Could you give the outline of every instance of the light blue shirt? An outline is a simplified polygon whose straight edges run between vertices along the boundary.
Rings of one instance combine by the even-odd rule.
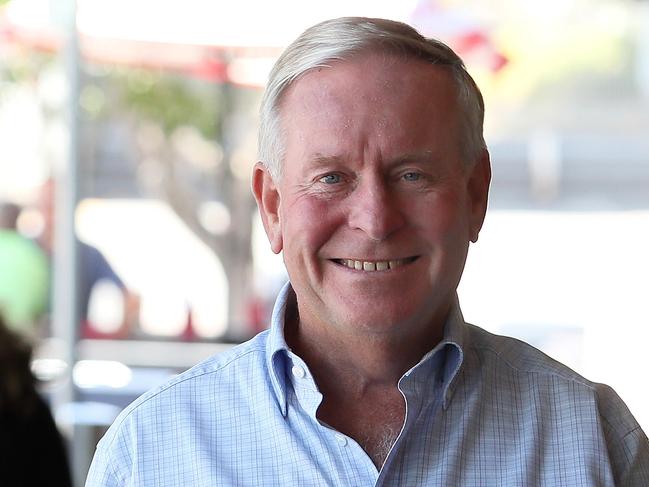
[[[315,414],[323,398],[305,362],[289,349],[282,333],[289,286],[280,292],[273,314],[271,329],[224,353],[209,359],[135,401],[121,414],[98,445],[86,486],[107,486],[401,486],[649,486],[649,441],[620,398],[608,386],[592,383],[532,347],[514,339],[494,335],[464,322],[458,306],[453,309],[445,326],[445,338],[399,381],[399,388],[406,399],[406,420],[382,468],[378,471],[364,450],[352,439],[319,422]]]

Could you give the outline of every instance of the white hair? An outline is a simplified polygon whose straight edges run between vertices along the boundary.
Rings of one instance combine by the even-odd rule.
[[[450,71],[456,84],[463,131],[461,149],[467,165],[471,165],[486,146],[483,137],[484,103],[479,88],[467,71],[461,58],[450,48],[438,40],[426,38],[406,23],[383,19],[356,17],[344,17],[323,22],[309,28],[290,44],[278,59],[270,72],[269,79],[261,104],[258,146],[258,156],[275,180],[280,180],[284,155],[283,136],[280,117],[280,106],[283,95],[290,85],[311,69],[328,66],[332,61],[344,61],[363,52],[382,52],[406,58],[420,59],[437,66],[443,66]]]

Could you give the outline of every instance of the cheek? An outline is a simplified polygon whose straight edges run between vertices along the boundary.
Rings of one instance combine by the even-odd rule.
[[[468,241],[468,212],[464,200],[454,191],[450,191],[433,195],[429,198],[419,202],[416,207],[408,209],[411,215],[418,215],[418,226],[431,240],[456,241],[461,238],[466,238]]]
[[[281,221],[285,252],[294,255],[301,253],[311,253],[315,252],[326,243],[340,225],[340,219],[331,203],[313,198],[301,198],[289,203],[281,212]]]

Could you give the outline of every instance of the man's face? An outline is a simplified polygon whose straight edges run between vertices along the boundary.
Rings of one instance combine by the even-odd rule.
[[[256,167],[253,186],[274,252],[283,251],[284,261],[297,298],[300,322],[331,332],[407,335],[444,319],[463,270],[469,241],[476,238],[484,217],[489,179],[489,164],[486,152],[472,170],[467,170],[461,157],[461,135],[454,82],[446,70],[417,60],[401,60],[390,56],[366,55],[351,61],[333,62],[330,67],[312,70],[290,87],[281,103],[281,116],[285,148],[282,180],[274,183],[262,165]]]

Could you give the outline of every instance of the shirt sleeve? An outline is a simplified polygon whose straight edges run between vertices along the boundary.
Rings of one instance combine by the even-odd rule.
[[[609,455],[614,474],[616,485],[628,487],[642,487],[649,486],[649,440],[644,432],[620,397],[609,386],[601,386],[598,392],[600,403],[600,411],[603,417],[603,423],[608,445]]]
[[[110,466],[110,462],[107,455],[102,455],[100,451],[97,450],[93,459],[85,484],[86,487],[112,487],[125,486],[126,484],[118,482]]]
[[[118,418],[98,444],[86,480],[85,487],[127,487],[134,485],[129,474],[132,470],[133,460],[132,452],[133,448],[130,439],[131,435],[127,432],[129,420],[127,417],[123,422]]]
[[[620,455],[624,456],[623,470],[621,470],[617,484],[623,486],[640,487],[649,485],[649,439],[639,426],[628,433],[622,438]]]

